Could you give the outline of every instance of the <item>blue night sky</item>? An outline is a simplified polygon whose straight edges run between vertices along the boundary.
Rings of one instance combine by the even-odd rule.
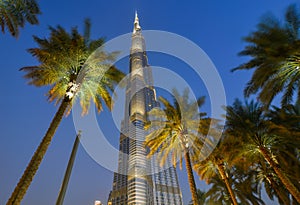
[[[132,0],[128,1],[74,0],[53,0],[39,2],[42,13],[39,17],[40,25],[36,26],[27,25],[21,32],[20,37],[16,39],[7,34],[0,33],[0,43],[2,78],[0,82],[1,94],[0,106],[1,110],[0,125],[1,134],[0,153],[0,204],[4,204],[9,197],[47,129],[58,107],[52,103],[48,103],[45,94],[48,88],[38,88],[27,85],[22,72],[18,71],[22,66],[36,65],[37,61],[25,50],[36,46],[31,36],[46,37],[49,33],[48,26],[60,25],[70,31],[70,27],[77,26],[81,32],[83,23],[86,16],[92,20],[92,39],[104,36],[108,40],[132,31],[135,10],[139,12],[140,23],[143,30],[160,30],[175,33],[189,39],[202,48],[214,63],[222,79],[226,92],[227,104],[231,104],[235,98],[242,98],[243,88],[251,76],[251,72],[239,72],[231,73],[230,70],[248,59],[236,56],[238,52],[242,50],[245,45],[241,39],[254,29],[263,14],[270,12],[282,18],[284,11],[288,5],[297,1],[285,0],[254,0],[250,1],[236,0],[229,1],[205,0],[180,1],[168,0]],[[62,121],[43,161],[23,201],[23,205],[43,204],[47,205],[55,204],[56,199],[72,147],[76,132],[71,115]],[[96,199],[105,203],[112,187],[113,173],[96,163],[87,153],[80,145],[65,200],[65,205],[92,205]],[[205,87],[199,82],[195,80],[193,73],[188,71],[187,65],[178,60],[168,57],[164,58],[158,54],[149,54],[149,64],[164,67],[176,72],[188,82],[197,96],[206,95]],[[105,111],[98,118],[99,126],[103,127],[106,137],[116,148],[118,145],[118,131],[113,123],[109,112]],[[185,170],[179,170],[178,175],[185,205],[191,199]],[[128,59],[124,59],[120,64],[123,71],[128,73]],[[198,176],[194,175],[199,189],[207,190],[205,183],[198,180]],[[276,204],[274,201],[267,204]],[[118,161],[112,161],[115,165]]]

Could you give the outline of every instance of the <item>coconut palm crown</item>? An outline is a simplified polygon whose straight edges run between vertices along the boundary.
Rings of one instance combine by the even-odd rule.
[[[89,108],[91,98],[100,112],[103,108],[103,101],[111,109],[111,97],[109,92],[113,90],[115,84],[121,80],[123,76],[122,72],[111,65],[116,53],[106,53],[99,47],[104,43],[104,39],[100,38],[92,41],[89,38],[90,22],[87,18],[85,22],[85,33],[83,37],[78,31],[77,28],[73,28],[70,34],[60,26],[56,28],[50,27],[51,33],[49,39],[44,39],[33,36],[39,47],[27,50],[42,64],[35,66],[23,67],[21,70],[26,72],[25,78],[29,79],[28,83],[37,87],[44,86],[50,86],[51,88],[47,94],[49,102],[55,100],[57,104],[62,101],[66,96],[71,100],[70,106],[78,98],[83,109],[83,114],[86,114]]]

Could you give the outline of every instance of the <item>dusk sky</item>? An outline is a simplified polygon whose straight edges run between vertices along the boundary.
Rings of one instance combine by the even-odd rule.
[[[13,190],[45,133],[58,107],[47,101],[46,93],[48,88],[38,88],[27,85],[22,73],[19,69],[25,66],[35,65],[39,63],[25,50],[37,46],[34,42],[32,36],[47,37],[49,33],[48,27],[60,25],[69,31],[76,25],[82,33],[84,19],[88,17],[92,23],[91,33],[92,39],[103,37],[108,41],[123,34],[132,32],[135,11],[138,11],[141,26],[143,30],[156,30],[172,32],[188,39],[196,44],[210,57],[223,81],[228,106],[237,98],[243,99],[243,89],[251,75],[251,71],[242,71],[231,73],[231,69],[246,61],[246,57],[240,57],[236,54],[246,45],[241,39],[254,30],[261,17],[267,13],[271,13],[282,19],[286,6],[299,1],[293,0],[254,0],[250,1],[236,0],[229,1],[205,0],[178,1],[170,0],[133,0],[127,1],[75,0],[53,1],[40,1],[40,8],[42,13],[39,17],[40,24],[36,26],[27,25],[21,31],[18,40],[7,34],[0,33],[0,43],[2,78],[0,82],[1,94],[0,107],[1,111],[0,124],[1,135],[0,152],[0,204],[5,204]],[[73,144],[76,133],[71,113],[67,118],[63,119],[56,133],[44,159],[24,199],[22,204],[27,205],[41,204],[46,205],[55,203]],[[113,172],[103,167],[93,160],[81,145],[80,145],[65,200],[65,205],[93,205],[95,200],[100,200],[105,203],[112,187],[113,177]],[[202,82],[198,81],[191,69],[186,64],[175,58],[157,53],[149,53],[149,64],[166,68],[176,72],[188,82],[196,96],[205,95],[209,104],[209,96]],[[111,115],[107,110],[99,114],[98,123],[103,130],[108,141],[117,148],[119,137],[117,127],[111,119]],[[185,205],[190,201],[191,197],[185,170],[178,170],[178,176]],[[122,71],[128,73],[129,58],[124,58],[119,64]],[[197,188],[204,190],[209,188],[195,174]],[[204,106],[209,114],[209,105]],[[275,201],[266,204],[277,204]],[[117,160],[110,163],[117,164]]]

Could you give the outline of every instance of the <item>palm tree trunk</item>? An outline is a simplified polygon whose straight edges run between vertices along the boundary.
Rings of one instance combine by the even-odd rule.
[[[61,104],[52,121],[43,139],[39,145],[27,167],[18,183],[13,192],[7,203],[7,205],[19,205],[21,201],[26,193],[43,159],[55,133],[57,128],[59,125],[66,110],[70,103],[70,99],[66,97],[65,97]]]
[[[190,188],[192,197],[192,201],[193,205],[198,205],[197,191],[194,178],[193,174],[192,165],[191,167],[191,162],[188,150],[186,150],[184,155],[185,157],[185,161],[186,167],[189,183]]]
[[[238,205],[238,203],[236,199],[235,195],[231,187],[227,177],[225,171],[223,163],[218,163],[217,166],[219,173],[221,176],[222,180],[223,180],[230,195],[232,201],[234,205]]]
[[[274,170],[277,175],[286,188],[290,193],[297,201],[299,204],[300,202],[300,193],[299,191],[289,179],[283,172],[279,166],[271,157],[269,153],[264,147],[260,147],[260,150],[262,154],[265,159],[270,165]]]
[[[278,189],[278,185],[276,183],[272,178],[273,177],[267,176],[267,178],[269,181],[271,186],[274,190],[276,193],[278,197],[285,205],[289,205],[290,204],[290,200],[289,200],[288,196],[286,196]]]
[[[68,184],[71,174],[75,158],[78,149],[80,134],[80,130],[79,132],[76,136],[76,137],[72,150],[71,154],[67,167],[64,178],[62,184],[59,194],[58,199],[57,197],[56,205],[62,205],[64,200],[64,199]]]

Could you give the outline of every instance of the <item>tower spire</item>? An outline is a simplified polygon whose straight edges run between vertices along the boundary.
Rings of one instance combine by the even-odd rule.
[[[153,107],[159,107],[159,103],[156,100],[156,96],[153,84],[151,67],[148,66],[146,49],[145,45],[145,41],[142,34],[137,12],[135,10],[135,15],[131,46],[130,48],[129,65],[130,76],[126,88],[125,108],[130,108],[124,110],[124,119],[121,125],[118,171],[114,173],[113,185],[113,189],[109,196],[109,203],[116,205],[122,204],[131,205],[139,204],[140,205],[158,205],[163,204],[182,205],[182,198],[175,168],[171,164],[171,159],[167,158],[164,166],[160,167],[156,158],[147,159],[148,148],[144,146],[144,143],[147,133],[144,129],[145,122],[149,119],[147,114]]]
[[[137,33],[136,32],[141,30],[141,28],[139,24],[139,20],[138,16],[137,11],[135,11],[135,15],[134,26],[133,33]]]

